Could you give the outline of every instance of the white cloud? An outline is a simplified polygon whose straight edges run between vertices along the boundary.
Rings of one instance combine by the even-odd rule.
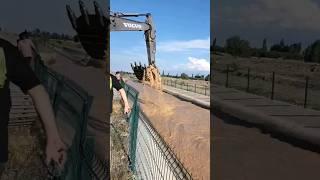
[[[192,57],[188,57],[188,64],[187,62],[186,67],[188,70],[199,71],[205,71],[209,72],[210,70],[210,63],[205,59],[200,59]]]
[[[230,7],[223,9],[223,15],[227,16],[227,19],[232,22],[242,24],[248,26],[252,25],[255,26],[260,26],[267,27],[270,25],[290,29],[303,30],[316,31],[320,30],[320,5],[311,0],[252,0],[244,6]]]
[[[210,38],[206,38],[208,39],[196,39],[184,41],[174,41],[160,42],[157,48],[157,50],[167,52],[168,52],[187,51],[195,49],[200,49],[209,50],[210,46]]]

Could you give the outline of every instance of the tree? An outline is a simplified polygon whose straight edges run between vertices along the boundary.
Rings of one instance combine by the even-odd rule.
[[[189,77],[186,73],[182,73],[180,77],[183,79],[189,79]]]
[[[229,37],[226,41],[226,45],[225,48],[226,52],[234,56],[239,56],[246,57],[250,56],[250,46],[249,41],[240,39],[240,37],[238,36],[234,36],[230,38]]]
[[[205,77],[205,81],[210,81],[210,74],[209,74]]]
[[[210,47],[210,51],[212,52],[215,51],[216,47],[216,38],[215,38],[212,43]]]
[[[196,76],[195,74],[195,79],[204,79],[204,75],[201,75],[197,74]]]
[[[289,46],[289,52],[292,53],[296,54],[300,54],[302,46],[301,43],[295,43]]]
[[[280,44],[279,44],[282,49],[285,45],[284,40],[284,39],[281,39]]]
[[[263,41],[262,47],[262,51],[265,52],[267,52],[268,48],[267,50],[267,40],[266,37]]]
[[[280,44],[273,44],[275,45],[271,46],[270,51],[283,52],[289,52],[289,48],[290,50],[289,46],[285,45],[284,39],[280,39],[282,40],[278,43]]]
[[[318,40],[316,41],[306,48],[304,52],[304,61],[307,62],[315,62],[320,63],[320,40]]]

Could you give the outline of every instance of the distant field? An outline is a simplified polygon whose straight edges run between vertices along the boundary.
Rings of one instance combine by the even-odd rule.
[[[162,77],[162,83],[166,85],[172,86],[178,88],[194,92],[199,93],[199,94],[210,95],[210,81],[198,80],[184,79],[178,78]]]
[[[275,74],[274,95],[274,99],[285,101],[293,104],[304,105],[306,81],[306,77],[309,78],[307,102],[308,107],[316,109],[320,109],[320,65],[313,63],[305,63],[300,61],[264,58],[236,58],[226,54],[222,55],[214,55],[216,62],[212,68],[211,66],[214,76],[213,83],[222,85],[226,85],[227,75],[227,66],[229,66],[228,81],[229,88],[230,87],[242,90],[247,90],[248,84],[248,71],[250,68],[249,88],[249,92],[267,97],[271,97],[272,83],[272,72],[276,73]]]

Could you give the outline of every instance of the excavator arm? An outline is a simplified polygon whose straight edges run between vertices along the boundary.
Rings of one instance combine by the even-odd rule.
[[[79,0],[79,4],[81,15],[77,18],[69,5],[66,6],[68,16],[73,28],[76,30],[80,41],[83,47],[88,54],[90,56],[95,59],[103,59],[109,51],[106,51],[109,41],[109,31],[142,31],[144,32],[148,58],[148,67],[140,65],[142,64],[140,62],[137,66],[136,62],[131,66],[135,74],[138,79],[148,83],[152,86],[158,88],[156,89],[161,89],[161,79],[159,71],[155,64],[156,42],[156,32],[155,27],[153,23],[152,17],[150,13],[142,14],[132,14],[116,13],[108,12],[110,17],[106,17],[95,0],[94,3],[95,14],[89,14],[83,2],[84,1]],[[134,20],[130,19],[130,17],[140,17],[142,16],[146,17],[145,22],[141,22]]]
[[[145,38],[147,50],[148,57],[148,61],[149,65],[154,64],[155,64],[156,43],[155,27],[153,23],[152,17],[150,13],[144,14],[132,14],[114,13],[110,13],[110,30],[113,31],[144,31]],[[147,21],[143,22],[139,22],[134,20],[128,19],[128,17],[139,17],[141,16],[145,16]]]

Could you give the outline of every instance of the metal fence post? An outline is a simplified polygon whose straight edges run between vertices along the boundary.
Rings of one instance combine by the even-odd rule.
[[[229,83],[229,65],[227,65],[226,79],[226,82],[225,87],[227,87],[228,89]]]
[[[272,72],[272,87],[271,98],[273,101],[274,97],[274,89],[275,85],[274,87],[275,83],[275,72]]]
[[[247,92],[249,92],[250,86],[250,68],[248,68],[247,79]]]
[[[304,108],[308,107],[307,106],[308,91],[309,82],[309,78],[307,75],[306,79],[305,88],[305,93],[304,104]]]

